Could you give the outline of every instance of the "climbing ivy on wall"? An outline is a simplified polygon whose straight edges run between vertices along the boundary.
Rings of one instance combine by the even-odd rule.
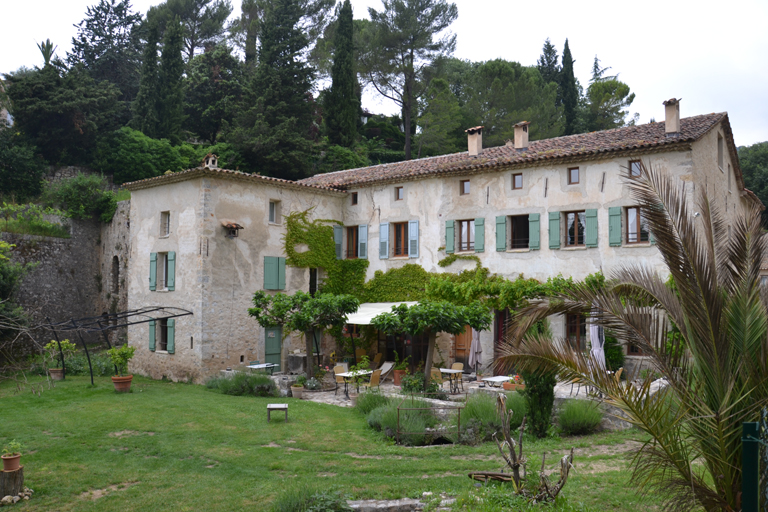
[[[385,272],[376,271],[373,278],[364,285],[363,302],[384,302],[419,301],[426,298],[426,287],[429,281],[437,274],[428,272],[421,266],[417,264],[407,264],[399,268],[393,268]]]

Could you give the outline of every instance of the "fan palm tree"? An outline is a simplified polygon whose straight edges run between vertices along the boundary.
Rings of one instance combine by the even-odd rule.
[[[759,206],[754,205],[727,219],[708,199],[702,186],[694,202],[685,187],[661,170],[643,167],[640,178],[626,179],[632,195],[644,213],[675,287],[668,286],[666,277],[642,264],[626,263],[611,273],[603,287],[581,284],[551,300],[530,303],[517,314],[498,363],[500,368],[555,369],[563,380],[578,378],[602,392],[606,402],[620,409],[630,423],[650,435],[650,439],[639,448],[632,459],[633,481],[642,491],[655,490],[664,496],[667,510],[689,510],[700,506],[707,510],[740,511],[742,421],[758,421],[759,411],[768,400],[768,294],[759,284],[760,265],[766,255],[767,242],[761,228]],[[614,333],[621,342],[638,346],[649,359],[649,363],[669,384],[657,391],[648,380],[642,385],[624,384],[606,373],[591,355],[574,350],[562,339],[526,334],[532,325],[551,314],[579,313]]]

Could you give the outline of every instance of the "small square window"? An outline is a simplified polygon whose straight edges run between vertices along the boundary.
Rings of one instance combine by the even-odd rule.
[[[400,187],[395,187],[395,200],[403,200],[404,198],[404,191],[402,186]]]
[[[351,204],[353,205],[357,205],[358,203],[358,193],[356,192],[352,192],[351,195]]]
[[[580,168],[577,167],[573,168],[569,168],[568,171],[568,184],[578,184],[579,182],[579,169]]]
[[[279,201],[269,201],[269,222],[275,224],[279,224],[281,221],[281,210]]]
[[[637,178],[641,176],[642,164],[641,160],[634,160],[629,162],[630,177]]]
[[[522,173],[517,173],[519,174],[513,174],[512,177],[512,188],[515,189],[522,189],[523,187],[523,177]]]
[[[170,211],[166,211],[161,213],[160,236],[169,236],[170,232]]]
[[[460,195],[469,195],[470,193],[470,180],[461,180],[460,183]]]

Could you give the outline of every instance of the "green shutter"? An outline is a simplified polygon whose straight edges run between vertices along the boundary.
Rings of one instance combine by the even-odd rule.
[[[622,246],[622,207],[609,207],[609,246]]]
[[[156,344],[156,321],[152,319],[149,323],[149,350],[154,352]]]
[[[358,228],[358,258],[363,259],[367,259],[367,252],[368,242],[367,238],[368,232],[368,225],[359,225]]]
[[[560,249],[560,212],[549,212],[549,249]]]
[[[152,292],[156,290],[157,278],[157,253],[150,253],[150,267],[149,284],[149,288]]]
[[[534,250],[540,250],[540,213],[530,213],[529,216],[529,249]]]
[[[652,231],[649,226],[649,240],[650,244],[654,245],[656,244],[656,240],[653,234],[653,231]]]
[[[496,251],[502,252],[506,250],[507,219],[507,216],[496,216]]]
[[[379,233],[380,248],[379,257],[381,259],[388,259],[388,254],[389,246],[388,242],[389,236],[389,223],[381,223]]]
[[[278,289],[278,258],[274,257],[266,256],[264,258],[264,289],[271,290]]]
[[[175,319],[167,319],[167,352],[172,355],[175,351]]]
[[[413,220],[409,221],[409,225],[408,236],[409,240],[408,253],[410,258],[419,258],[419,220]]]
[[[446,249],[446,253],[454,253],[454,220],[446,220],[446,233],[445,237]]]
[[[343,227],[339,225],[333,225],[333,231],[334,241],[335,247],[336,259],[342,259],[343,255],[342,249],[343,231]]]
[[[284,290],[285,288],[286,260],[285,256],[276,258],[277,262],[277,272],[278,276],[277,281],[277,290]]]
[[[175,257],[175,252],[167,252],[168,264],[168,274],[167,279],[166,286],[169,291],[175,290],[175,264],[176,266]]]
[[[598,246],[598,213],[597,209],[587,209],[585,212],[586,219],[585,236],[585,246],[594,248]]]
[[[484,236],[485,232],[484,223],[484,218],[477,218],[474,220],[475,226],[475,252],[484,252]]]

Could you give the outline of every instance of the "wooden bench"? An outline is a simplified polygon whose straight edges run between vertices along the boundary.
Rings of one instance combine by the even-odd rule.
[[[271,412],[275,410],[279,411],[280,410],[286,411],[285,412],[285,420],[287,423],[288,417],[288,404],[268,404],[267,408],[268,412],[268,422],[270,422],[271,418]]]

